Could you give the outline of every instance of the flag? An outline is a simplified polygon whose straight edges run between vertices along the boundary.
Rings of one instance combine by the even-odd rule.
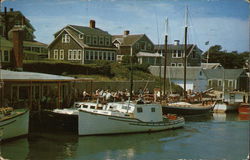
[[[205,42],[205,45],[208,45],[209,43],[209,41]]]

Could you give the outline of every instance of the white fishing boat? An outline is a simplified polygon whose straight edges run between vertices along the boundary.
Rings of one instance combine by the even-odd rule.
[[[27,135],[29,131],[29,110],[26,109],[14,110],[12,108],[8,107],[9,108],[0,108],[0,128],[2,137],[1,138],[2,140],[6,140],[18,137]]]
[[[75,102],[72,108],[67,108],[48,110],[43,110],[42,114],[43,120],[44,125],[49,128],[63,130],[69,131],[73,131],[73,132],[78,130],[78,119],[79,109],[85,110],[91,112],[95,112],[104,108],[105,108],[105,104],[103,104],[96,102]]]
[[[102,110],[96,110],[96,112],[92,112],[85,110],[79,109],[78,130],[78,135],[92,135],[113,134],[129,133],[144,132],[151,132],[158,131],[183,127],[185,122],[183,117],[170,116],[172,117],[162,116],[162,109],[161,105],[157,104],[136,104],[128,101],[124,102],[111,103],[107,104],[106,109]]]
[[[248,100],[246,99],[247,97],[246,93],[237,91],[232,91],[234,92],[223,93],[224,95],[223,99],[216,103],[214,108],[213,111],[216,112],[229,112],[236,111],[234,112],[238,111],[238,109],[241,103],[243,103]]]

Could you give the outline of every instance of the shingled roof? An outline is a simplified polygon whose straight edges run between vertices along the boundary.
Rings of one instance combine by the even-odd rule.
[[[183,44],[176,45],[172,44],[168,44],[168,46],[167,44],[168,50],[184,50],[185,45]],[[154,46],[155,50],[164,50],[165,49],[165,45],[156,45]],[[194,45],[192,44],[188,44],[187,47],[187,49],[189,49]]]
[[[108,35],[110,34],[106,31],[104,31],[98,28],[94,28],[83,26],[73,25],[69,25],[67,26],[71,27],[79,32],[84,33],[82,34],[93,35]]]
[[[113,43],[116,39],[117,40],[121,43],[121,46],[131,46],[137,41],[145,35],[146,34],[136,34],[132,35],[113,35],[112,38]]]
[[[204,73],[208,79],[238,79],[240,76],[244,71],[244,69],[207,69],[203,70],[204,72]]]

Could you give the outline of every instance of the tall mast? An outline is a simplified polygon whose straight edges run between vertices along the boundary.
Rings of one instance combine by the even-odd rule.
[[[185,100],[187,98],[186,91],[186,72],[187,60],[187,56],[186,58],[187,54],[187,40],[188,24],[188,7],[186,7],[185,20],[185,38],[184,53],[184,86],[183,95]]]
[[[164,82],[163,94],[165,97],[166,93],[166,72],[167,58],[167,50],[168,36],[168,17],[165,22],[165,28],[166,26],[165,31],[165,53],[164,58],[165,56],[164,61],[164,81],[163,84]]]
[[[133,89],[133,57],[132,46],[131,46],[130,61],[130,70],[131,68],[130,73],[130,100],[132,100],[133,94],[132,96],[133,92],[132,93]]]

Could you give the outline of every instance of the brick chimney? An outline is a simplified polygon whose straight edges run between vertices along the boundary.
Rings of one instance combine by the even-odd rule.
[[[13,46],[13,67],[18,70],[22,70],[23,66],[23,56],[24,58],[23,51],[23,42],[24,34],[23,29],[19,28],[16,28],[11,30],[13,34],[13,40],[12,38]]]
[[[5,24],[4,31],[4,36],[8,41],[8,29],[9,25],[8,21],[7,8],[8,7],[4,7],[4,26]]]
[[[12,8],[10,8],[10,12],[13,12],[15,10]]]
[[[130,31],[129,30],[125,30],[124,32],[124,36],[125,36],[129,35]]]
[[[95,20],[90,20],[89,27],[91,28],[95,28]]]

